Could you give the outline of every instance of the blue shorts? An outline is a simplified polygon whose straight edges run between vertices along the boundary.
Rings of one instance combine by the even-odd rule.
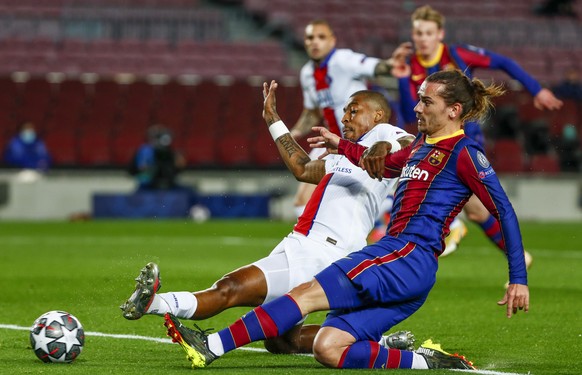
[[[323,325],[337,328],[348,332],[358,340],[379,340],[382,334],[417,311],[425,301],[436,280],[436,273],[438,266],[437,259],[432,251],[424,249],[417,245],[400,239],[386,236],[378,242],[337,261],[315,276],[325,292],[332,310],[328,315]]]

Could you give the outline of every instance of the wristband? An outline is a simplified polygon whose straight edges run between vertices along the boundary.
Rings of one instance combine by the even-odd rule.
[[[290,133],[289,130],[283,122],[283,121],[279,120],[269,126],[269,131],[274,141],[275,141],[280,137],[285,134]]]
[[[390,153],[394,153],[402,149],[401,145],[399,142],[392,140],[386,141],[391,144],[391,148]]]

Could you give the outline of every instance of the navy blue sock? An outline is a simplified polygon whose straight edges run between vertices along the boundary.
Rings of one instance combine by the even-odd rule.
[[[342,355],[337,368],[405,368],[410,369],[412,366],[413,353],[409,351],[403,351],[395,349],[386,349],[377,342],[369,341],[358,341],[347,348]]]
[[[302,315],[296,302],[288,295],[284,295],[264,305],[259,306],[239,319],[229,327],[218,332],[224,348],[225,353],[252,342],[266,339],[276,337],[284,333],[293,327],[302,319]]]

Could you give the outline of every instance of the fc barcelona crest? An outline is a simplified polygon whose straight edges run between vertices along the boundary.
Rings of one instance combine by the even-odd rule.
[[[440,164],[442,162],[445,155],[445,154],[435,149],[429,157],[428,160],[431,165],[436,166]]]

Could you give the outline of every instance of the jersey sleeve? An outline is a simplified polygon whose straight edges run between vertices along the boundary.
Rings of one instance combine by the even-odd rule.
[[[308,81],[308,77],[307,76],[308,74],[304,66],[300,73],[300,83],[302,88],[303,102],[303,108],[311,110],[319,107],[314,97],[311,94]]]
[[[512,78],[520,82],[528,91],[534,97],[542,88],[538,81],[528,73],[518,64],[510,58],[482,48],[467,45],[455,47],[455,50],[458,55],[467,65],[470,69],[481,68],[503,71]]]
[[[354,78],[358,79],[363,78],[369,78],[374,77],[374,73],[376,66],[380,61],[380,59],[374,57],[370,57],[366,55],[349,50],[346,53],[346,57],[342,56],[344,59],[343,63],[345,63]]]
[[[524,257],[524,252],[519,225],[516,214],[491,165],[481,150],[474,146],[467,146],[461,150],[457,162],[457,174],[460,179],[480,200],[488,210],[499,222],[506,249],[509,268],[509,282],[527,285],[527,274]]]
[[[410,153],[412,146],[410,145],[395,153],[387,155],[385,159],[385,168],[383,177],[390,178],[395,178],[400,176],[402,168]],[[359,165],[359,161],[362,155],[367,148],[359,144],[351,142],[341,138],[338,148],[338,153],[347,157],[351,163],[357,166]]]

